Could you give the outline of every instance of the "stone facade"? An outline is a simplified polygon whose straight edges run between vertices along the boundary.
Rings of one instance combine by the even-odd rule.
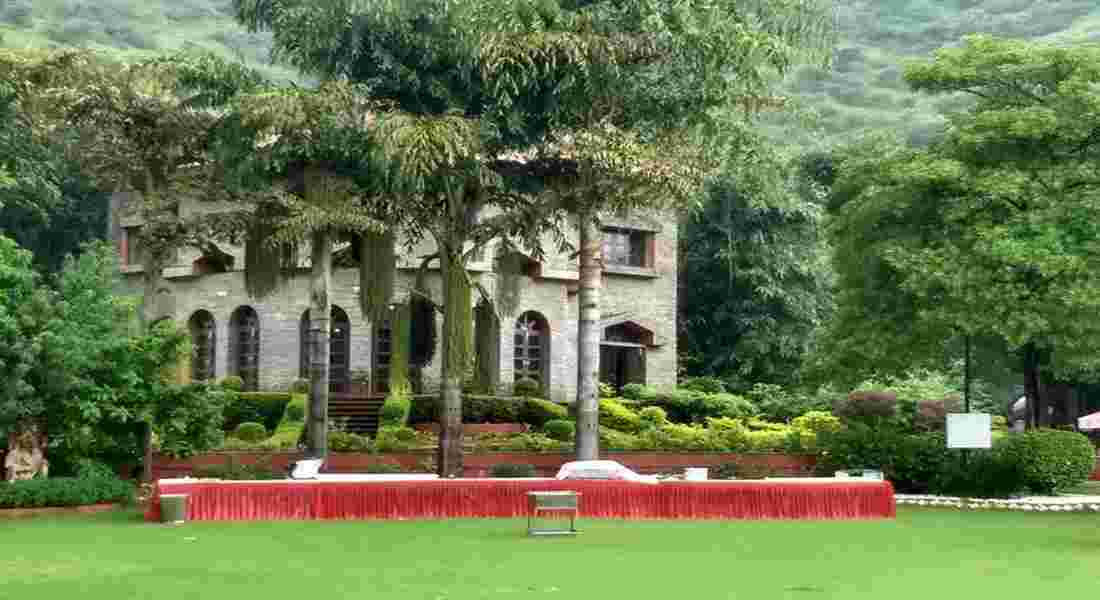
[[[180,250],[172,266],[165,270],[165,283],[156,300],[158,314],[185,325],[197,311],[206,310],[214,317],[215,343],[214,377],[221,378],[237,371],[230,351],[231,315],[241,306],[253,307],[259,319],[259,388],[283,389],[300,376],[301,346],[300,322],[308,306],[308,265],[305,261],[285,285],[265,299],[251,299],[245,291],[243,274],[244,256],[241,248],[221,248],[235,257],[234,267],[226,272],[204,274],[196,251]],[[644,257],[641,266],[607,265],[601,292],[604,328],[625,325],[639,336],[638,343],[617,345],[638,348],[644,357],[644,382],[659,386],[675,385],[677,370],[676,328],[677,226],[674,218],[605,218],[605,226],[620,232],[634,232],[632,243],[640,241]],[[514,381],[514,328],[517,317],[528,311],[538,312],[550,328],[546,369],[550,398],[560,402],[572,401],[576,394],[577,372],[576,355],[578,308],[577,295],[578,271],[575,256],[551,251],[522,282],[517,314],[501,318],[499,381],[506,390]],[[358,269],[334,268],[331,303],[343,309],[350,321],[349,366],[352,371],[371,369],[376,332],[358,308]],[[125,200],[113,199],[112,232],[119,245],[125,282],[134,290],[141,289],[140,247],[135,234],[141,222],[125,217]],[[396,300],[407,298],[419,257],[432,253],[431,243],[425,242],[399,259]],[[491,293],[495,279],[490,260],[470,264],[470,271]],[[438,381],[440,359],[438,350],[436,358],[424,371],[426,384]],[[433,271],[428,280],[434,298],[441,298],[439,271]],[[299,255],[308,261],[308,250]],[[491,248],[483,254],[493,256]]]

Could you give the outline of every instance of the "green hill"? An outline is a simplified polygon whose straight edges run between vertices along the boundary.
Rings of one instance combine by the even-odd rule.
[[[917,141],[926,138],[938,122],[937,114],[960,99],[929,99],[909,92],[900,77],[903,60],[924,55],[938,47],[951,44],[967,33],[982,32],[1010,36],[1077,41],[1100,41],[1100,3],[1095,0],[837,0],[841,36],[833,71],[804,66],[784,84],[786,90],[819,117],[817,135],[833,142],[867,128],[901,128]],[[269,36],[247,33],[231,19],[230,0],[0,0],[0,43],[9,46],[80,46],[117,49],[125,53],[142,54],[194,46],[237,57],[260,67],[276,78],[292,78],[294,72],[268,64]]]

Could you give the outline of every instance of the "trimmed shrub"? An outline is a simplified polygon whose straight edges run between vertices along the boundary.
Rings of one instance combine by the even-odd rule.
[[[259,442],[268,437],[267,429],[262,424],[253,422],[245,422],[237,426],[234,433],[235,437],[246,442]]]
[[[522,464],[502,463],[493,465],[490,469],[490,476],[496,478],[530,478],[536,476],[536,468],[530,464]]]
[[[662,408],[655,406],[643,407],[639,412],[639,416],[641,423],[642,429],[650,429],[662,427],[669,423],[667,414]]]
[[[75,467],[76,478],[81,479],[112,479],[116,478],[116,473],[108,464],[92,459],[82,458],[77,460]]]
[[[541,396],[541,388],[538,382],[528,378],[522,378],[513,384],[513,395],[520,397],[526,397],[533,398]]]
[[[710,443],[711,439],[706,429],[695,425],[677,424],[668,424],[663,427],[644,432],[639,437],[641,449],[693,451],[713,449]]]
[[[384,426],[379,428],[374,445],[376,450],[383,452],[398,452],[414,449],[419,446],[419,441],[415,431],[408,427],[402,427]]]
[[[518,422],[521,400],[517,398],[513,398],[467,394],[463,398],[463,423],[511,423]]]
[[[285,392],[237,392],[231,396],[225,410],[225,421],[223,426],[226,431],[234,431],[240,423],[253,422],[262,423],[266,429],[272,430],[276,428],[282,419],[288,405],[292,398],[292,394]]]
[[[670,420],[677,423],[687,423],[702,422],[704,417],[698,414],[700,406],[701,393],[689,390],[676,389],[658,393],[656,398],[645,403],[649,405],[658,406],[665,410]]]
[[[630,400],[641,401],[651,401],[656,399],[658,395],[656,388],[642,384],[633,383],[623,386],[622,391],[622,397]]]
[[[411,399],[407,393],[393,392],[387,396],[381,410],[380,418],[382,426],[396,426],[401,427],[407,424],[411,410]]]
[[[707,422],[707,434],[711,438],[710,446],[734,452],[747,449],[749,445],[748,438],[749,431],[745,426],[742,421],[728,418],[709,418]]]
[[[307,396],[295,394],[291,396],[290,400],[286,405],[283,416],[283,423],[303,423],[305,419],[307,400]]]
[[[297,448],[300,440],[304,437],[304,424],[299,423],[285,423],[280,426],[273,435],[262,441],[257,445],[259,449],[266,450],[289,450]]]
[[[299,378],[293,381],[289,387],[289,392],[292,394],[299,394],[308,395],[310,387],[310,382],[306,379]]]
[[[757,413],[755,406],[746,398],[734,394],[718,393],[717,394],[701,395],[696,398],[697,405],[694,418],[696,422],[704,422],[707,417],[743,418],[754,417]]]
[[[747,449],[756,452],[767,452],[787,450],[790,449],[791,441],[791,430],[782,431],[778,430],[761,430],[757,431],[749,431],[746,435]]]
[[[368,452],[371,448],[371,442],[369,437],[349,432],[338,431],[330,433],[328,437],[328,444],[330,449],[335,452]]]
[[[558,419],[547,422],[543,428],[544,433],[550,438],[556,440],[566,442],[574,440],[575,436],[575,422],[567,420]]]
[[[1008,436],[1004,439],[1006,456],[1019,468],[1022,485],[1035,492],[1046,494],[1076,486],[1088,480],[1095,466],[1096,452],[1086,436],[1075,432],[1041,429]]]
[[[636,436],[601,426],[599,431],[600,443],[601,448],[608,450],[620,450],[622,451],[638,449],[640,442]]]
[[[501,449],[506,451],[523,452],[540,452],[559,451],[563,450],[567,447],[567,443],[553,439],[542,433],[524,433],[522,434],[510,435],[502,436],[503,440],[497,446]]]
[[[613,398],[617,396],[617,392],[614,386],[603,382],[598,383],[598,393],[600,398]]]
[[[226,377],[220,381],[220,385],[224,388],[231,391],[239,392],[243,389],[244,383],[242,378],[236,375],[232,375]]]
[[[641,417],[632,410],[616,400],[610,399],[600,399],[599,404],[599,422],[601,426],[605,426],[611,429],[628,433],[635,433],[641,430],[642,426]]]
[[[540,429],[548,422],[552,420],[568,419],[568,411],[566,407],[547,400],[535,398],[526,398],[520,401],[518,415],[519,421]]]
[[[705,376],[703,377],[693,377],[683,380],[679,385],[681,388],[706,394],[720,394],[726,392],[726,385],[722,380],[716,377]]]
[[[105,503],[121,503],[128,504],[133,500],[133,485],[113,477],[103,477],[97,476],[85,478],[55,478],[8,482],[0,482],[0,509],[86,506]]]
[[[791,427],[796,430],[811,432],[815,434],[819,434],[825,432],[836,432],[842,427],[839,419],[828,412],[822,411],[810,411],[792,420]]]

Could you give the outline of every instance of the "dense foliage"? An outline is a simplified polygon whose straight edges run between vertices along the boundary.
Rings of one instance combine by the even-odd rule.
[[[131,483],[108,477],[70,478],[61,477],[48,479],[37,479],[13,482],[0,482],[0,509],[59,507],[71,507],[110,503],[128,503],[133,499],[134,489]]]
[[[145,423],[153,423],[165,450],[183,455],[219,444],[223,401],[219,390],[204,385],[180,386],[171,383],[171,370],[188,347],[186,335],[167,322],[135,334],[135,302],[114,295],[118,267],[112,250],[104,245],[88,245],[78,257],[70,257],[49,286],[41,284],[31,268],[30,254],[18,248],[11,240],[0,236],[0,275],[4,280],[4,291],[0,298],[0,334],[4,338],[2,362],[4,384],[0,389],[0,429],[18,428],[30,423],[43,424],[50,437],[50,457],[61,474],[74,468],[79,458],[97,457],[114,462],[134,461],[139,447],[139,435]]]

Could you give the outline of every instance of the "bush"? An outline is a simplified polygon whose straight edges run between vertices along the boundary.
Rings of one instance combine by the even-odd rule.
[[[648,405],[658,406],[665,410],[670,420],[679,423],[701,422],[706,418],[699,414],[703,394],[689,390],[672,390],[659,392],[654,399],[644,403]]]
[[[769,421],[782,422],[787,422],[809,411],[829,410],[832,404],[829,398],[830,392],[829,388],[823,388],[813,395],[786,389],[781,386],[769,384],[756,384],[746,392],[746,398],[756,407],[757,415]]]
[[[716,417],[737,418],[747,418],[755,416],[757,412],[755,406],[746,398],[734,394],[719,393],[715,394],[706,394],[698,396],[696,400],[695,418],[696,422],[705,422],[706,418]]]
[[[218,387],[202,383],[180,386],[173,386],[165,389],[155,415],[155,433],[159,441],[160,451],[173,457],[185,457],[217,447],[224,441],[223,426],[226,403],[232,394]]]
[[[710,444],[711,438],[708,434],[707,430],[700,426],[681,424],[668,424],[663,427],[646,431],[639,436],[640,449],[681,451],[694,451],[714,449]]]
[[[296,394],[308,395],[310,388],[310,382],[306,379],[299,378],[293,381],[289,387],[289,393]]]
[[[658,394],[654,387],[641,384],[634,383],[623,386],[622,391],[622,397],[630,400],[641,401],[651,401],[656,399]]]
[[[284,411],[282,423],[304,423],[307,404],[307,396],[296,394],[291,396],[290,400],[287,404]]]
[[[521,400],[514,398],[478,395],[469,394],[463,396],[463,423],[513,423],[518,421]]]
[[[133,485],[112,477],[95,476],[87,478],[56,478],[9,482],[0,482],[0,509],[85,506],[106,503],[130,503],[133,498]]]
[[[496,478],[528,478],[536,476],[536,468],[530,464],[522,464],[502,463],[493,465],[490,470],[490,476]]]
[[[260,449],[267,450],[288,450],[297,448],[304,435],[304,424],[300,422],[296,423],[285,423],[280,426],[273,435],[262,441],[256,446]]]
[[[523,378],[513,383],[513,395],[519,397],[524,397],[533,398],[541,396],[541,387],[538,382],[528,378]]]
[[[1005,437],[1007,458],[1019,467],[1022,485],[1037,493],[1048,494],[1078,485],[1088,480],[1095,467],[1096,452],[1086,436],[1075,432],[1042,429],[1029,431]]]
[[[76,478],[81,479],[114,479],[116,475],[115,471],[108,465],[102,462],[87,458],[77,459],[75,467]]]
[[[381,410],[380,420],[382,426],[395,426],[400,427],[405,426],[408,422],[411,409],[411,400],[408,394],[399,392],[391,392],[386,398]]]
[[[365,452],[371,450],[371,442],[369,437],[349,432],[331,432],[328,437],[328,444],[330,449],[335,452]]]
[[[897,394],[890,391],[866,390],[857,390],[852,392],[845,398],[836,400],[833,407],[833,414],[845,421],[853,421],[876,425],[897,416]]]
[[[375,449],[381,452],[394,452],[407,451],[415,448],[419,446],[419,441],[416,432],[412,429],[408,427],[402,427],[384,426],[379,428],[378,432],[375,439]]]
[[[712,418],[707,420],[707,433],[711,440],[710,445],[715,448],[719,448],[733,452],[746,450],[749,446],[748,437],[749,430],[745,426],[742,421],[728,418]]]
[[[599,422],[601,426],[605,426],[611,429],[628,433],[636,433],[642,429],[641,417],[632,410],[614,399],[600,399],[599,404]]]
[[[618,450],[622,451],[639,449],[640,441],[636,436],[601,426],[599,431],[600,443],[601,448],[608,450]]]
[[[230,398],[225,410],[225,420],[224,427],[226,431],[234,431],[240,423],[250,422],[262,423],[269,430],[275,429],[281,421],[292,398],[291,393],[281,392],[238,392]]]
[[[262,424],[253,422],[246,422],[241,424],[235,429],[234,436],[246,442],[258,442],[267,438],[268,434],[267,430]]]
[[[575,440],[575,422],[567,420],[557,419],[546,422],[543,428],[544,433],[550,438],[556,440],[566,442]]]
[[[568,419],[568,408],[550,401],[536,398],[526,398],[520,401],[518,415],[519,421],[540,429],[548,422],[552,420]]]
[[[810,411],[792,420],[791,427],[798,430],[810,431],[816,434],[820,433],[835,432],[840,430],[842,426],[840,420],[836,417],[829,413],[824,411]]]
[[[598,383],[598,393],[600,398],[613,398],[617,396],[617,392],[615,388],[609,384],[602,382]]]
[[[243,379],[238,376],[232,375],[224,378],[220,383],[221,387],[234,392],[239,392],[243,389],[244,385]]]
[[[639,416],[641,423],[642,429],[650,429],[662,427],[669,423],[667,414],[662,408],[655,406],[649,406],[639,410]]]
[[[524,434],[507,435],[495,445],[501,450],[517,452],[539,452],[562,451],[567,447],[567,443],[553,439],[544,434],[538,433],[522,433]]]
[[[726,392],[726,385],[720,378],[706,376],[708,377],[697,377],[687,378],[679,384],[681,388],[706,394],[720,394]]]

